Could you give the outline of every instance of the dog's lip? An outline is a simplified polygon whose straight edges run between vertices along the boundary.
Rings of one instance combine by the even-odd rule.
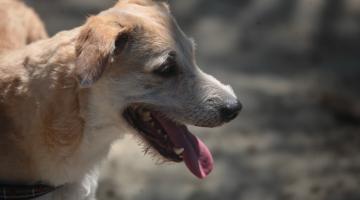
[[[157,151],[160,155],[168,160],[175,162],[179,162],[183,161],[182,155],[175,147],[173,143],[169,140],[168,136],[160,126],[159,128],[159,123],[155,119],[150,116],[151,115],[150,111],[146,108],[138,105],[129,106],[123,113],[123,116],[126,120],[135,130],[138,134],[143,140],[144,142]],[[148,119],[151,118],[151,121]]]
[[[177,162],[185,161],[185,164],[192,173],[199,178],[204,178],[213,170],[213,159],[209,150],[202,141],[191,133],[189,131],[185,125],[176,122],[170,119],[163,114],[157,111],[151,111],[138,105],[134,106],[129,106],[125,111],[123,115],[130,125],[136,129],[144,140],[160,154],[167,159]],[[155,132],[161,130],[158,134]]]

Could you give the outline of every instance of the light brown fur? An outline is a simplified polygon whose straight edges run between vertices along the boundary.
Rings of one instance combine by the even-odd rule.
[[[96,183],[95,169],[100,160],[105,158],[113,141],[130,128],[121,115],[129,104],[140,102],[154,105],[159,110],[184,123],[210,127],[224,123],[220,117],[216,102],[222,103],[226,100],[237,100],[232,90],[212,77],[204,73],[196,66],[192,43],[180,29],[171,15],[168,6],[164,3],[151,0],[124,0],[118,2],[115,6],[95,16],[90,17],[84,25],[69,31],[60,32],[51,38],[39,41],[20,49],[5,53],[0,56],[0,180],[5,181],[30,183],[40,181],[53,185],[65,185],[76,193],[69,198],[60,199],[93,199]],[[154,69],[164,62],[170,51],[177,52],[177,60],[181,73],[173,79],[164,79],[154,74]],[[60,190],[57,194],[71,193]],[[215,102],[207,99],[215,97]]]
[[[63,62],[67,62],[68,52],[60,46],[69,44],[58,44],[51,45],[48,40],[24,49],[8,53],[4,53],[0,60],[0,75],[1,79],[0,86],[0,110],[2,111],[1,126],[2,143],[12,145],[0,145],[0,152],[5,155],[0,155],[2,162],[0,165],[0,180],[19,181],[35,181],[38,177],[34,157],[46,153],[64,154],[63,151],[65,151],[79,141],[79,136],[82,132],[82,120],[78,117],[79,105],[75,95],[76,86],[76,82],[66,78],[67,68]],[[40,47],[50,50],[54,47],[54,51],[46,52],[42,52]],[[61,146],[65,149],[60,151],[57,148]],[[15,151],[17,155],[12,155]],[[50,61],[54,63],[47,63]]]
[[[20,48],[35,41],[46,38],[48,37],[47,33],[42,22],[34,10],[27,6],[20,0],[0,0],[0,53],[7,50],[15,49]]]
[[[133,21],[129,18],[122,25],[112,24],[119,16],[109,15],[90,17],[83,27],[59,33],[52,38],[38,42],[27,47],[0,55],[0,134],[1,138],[0,153],[1,162],[0,167],[0,180],[5,181],[26,182],[39,181],[42,177],[41,166],[45,166],[43,162],[58,166],[68,158],[76,154],[80,145],[84,130],[85,118],[82,114],[87,112],[87,97],[89,92],[86,88],[80,90],[77,77],[82,75],[97,76],[101,73],[95,63],[102,63],[108,53],[112,41],[121,30],[131,31],[134,25],[149,28],[143,21]],[[127,7],[126,3],[118,3],[118,7]],[[158,17],[153,13],[151,17]],[[160,34],[155,31],[154,35]]]

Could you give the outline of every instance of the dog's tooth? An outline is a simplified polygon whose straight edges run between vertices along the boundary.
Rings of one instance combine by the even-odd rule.
[[[184,148],[175,148],[173,149],[176,154],[179,155],[180,155],[184,152]]]

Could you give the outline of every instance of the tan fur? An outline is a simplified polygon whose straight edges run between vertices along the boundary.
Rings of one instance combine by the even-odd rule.
[[[25,45],[41,39],[48,38],[47,33],[42,22],[34,11],[23,3],[22,1],[14,0],[0,0],[0,53],[6,50],[16,49],[25,46]]]
[[[96,167],[100,160],[106,157],[112,142],[130,128],[121,115],[129,103],[142,102],[158,106],[159,111],[169,108],[165,113],[185,123],[206,126],[217,126],[223,123],[215,106],[206,103],[210,97],[215,97],[217,102],[236,98],[232,91],[212,77],[202,72],[196,65],[193,55],[193,44],[180,29],[171,15],[168,7],[165,3],[149,0],[124,0],[118,2],[114,7],[88,19],[84,25],[69,31],[61,32],[49,39],[42,40],[20,49],[0,55],[0,180],[5,181],[30,183],[40,181],[53,185],[65,185],[76,193],[70,198],[59,199],[93,199],[96,186]],[[164,63],[170,51],[177,51],[177,61],[182,72],[176,80],[167,81],[151,73],[159,64]],[[116,45],[119,39],[128,38],[127,44],[119,49]],[[53,195],[61,195],[72,192],[60,190]]]
[[[77,98],[74,94],[76,89],[76,82],[66,78],[69,72],[64,62],[68,59],[68,53],[66,47],[61,48],[71,42],[49,44],[50,41],[45,41],[37,45],[31,46],[24,49],[8,53],[4,53],[0,60],[0,75],[1,79],[0,86],[0,110],[2,111],[1,128],[1,142],[13,145],[0,146],[0,152],[15,152],[22,157],[10,155],[6,156],[1,156],[2,162],[0,165],[0,180],[36,180],[36,169],[35,156],[46,152],[47,153],[63,154],[74,146],[80,139],[82,131],[82,120],[78,117],[79,105]],[[64,150],[59,151],[59,146],[64,147]],[[24,171],[24,167],[32,170]],[[11,163],[11,167],[6,164],[4,163]],[[18,162],[13,162],[15,157]],[[15,174],[12,176],[8,173]]]
[[[0,169],[0,181],[39,181],[42,176],[41,166],[49,166],[43,163],[53,163],[52,166],[61,166],[65,160],[74,155],[79,149],[84,132],[84,117],[81,113],[86,113],[88,90],[79,90],[77,73],[100,73],[91,71],[97,68],[92,62],[102,63],[111,46],[110,41],[113,41],[117,34],[124,29],[123,25],[115,24],[117,16],[109,15],[101,15],[89,18],[85,26],[69,31],[61,32],[52,38],[38,42],[25,48],[2,54],[0,58],[0,134],[1,138],[0,153],[1,160]],[[133,21],[129,20],[124,24],[130,32],[131,26],[145,21]],[[128,6],[128,4],[118,3],[118,7]],[[84,104],[80,105],[82,96]],[[136,25],[144,27],[144,23]],[[94,69],[89,68],[93,65]]]
[[[125,31],[123,26],[119,24],[110,25],[107,23],[116,21],[117,19],[112,16],[105,16],[101,17],[90,17],[87,22],[87,24],[82,30],[76,45],[76,50],[78,58],[76,62],[77,67],[75,72],[77,76],[81,79],[88,79],[95,80],[99,79],[102,74],[109,59],[109,53],[113,47],[114,38],[115,38],[119,35],[121,31]]]

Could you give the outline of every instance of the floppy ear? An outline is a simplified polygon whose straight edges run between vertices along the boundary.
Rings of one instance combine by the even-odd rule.
[[[76,61],[75,74],[79,82],[81,87],[89,87],[99,79],[103,73],[106,67],[109,63],[114,52],[119,52],[124,48],[127,41],[127,33],[125,32],[125,28],[118,24],[109,22],[109,20],[103,19],[99,17],[90,17],[85,25],[81,31],[76,43],[76,53],[77,57]]]

